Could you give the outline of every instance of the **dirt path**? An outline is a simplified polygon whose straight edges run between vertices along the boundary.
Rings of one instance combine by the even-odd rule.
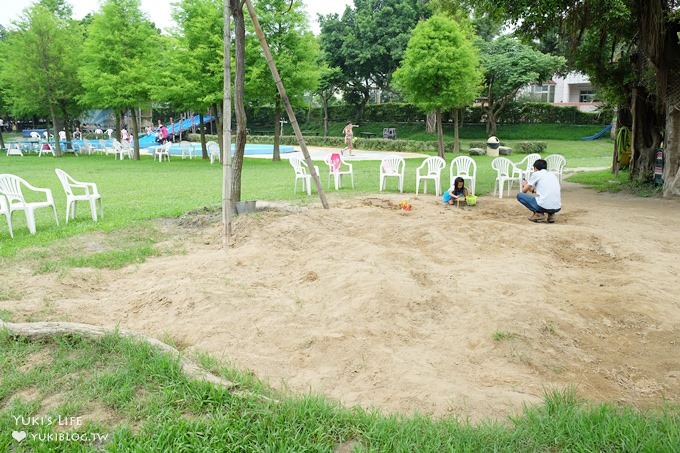
[[[187,254],[157,258],[116,271],[75,269],[64,274],[33,275],[27,268],[7,269],[0,278],[0,284],[20,300],[0,300],[0,310],[10,310],[14,320],[65,320],[133,329],[158,338],[169,337],[188,350],[208,352],[243,369],[250,369],[274,386],[321,393],[346,404],[409,413],[416,411],[437,415],[453,414],[474,420],[520,412],[522,404],[540,402],[545,389],[574,385],[588,399],[644,405],[680,399],[680,205],[675,201],[595,193],[567,183],[563,192],[564,208],[555,225],[528,223],[528,213],[513,199],[480,197],[476,207],[457,209],[440,204],[434,196],[411,197],[413,211],[406,213],[397,207],[404,197],[397,194],[338,201],[330,194],[332,209],[270,210],[236,219],[236,246],[221,251],[220,228],[195,216],[167,223],[169,248],[183,242]]]

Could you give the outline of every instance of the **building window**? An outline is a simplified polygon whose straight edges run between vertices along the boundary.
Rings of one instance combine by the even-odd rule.
[[[553,103],[555,95],[555,84],[544,84],[542,85],[532,85],[529,87],[529,91],[527,95],[526,95],[529,100],[536,102],[544,102]]]
[[[593,90],[581,90],[579,96],[579,102],[584,103],[591,103],[594,101],[595,95],[595,91]]]

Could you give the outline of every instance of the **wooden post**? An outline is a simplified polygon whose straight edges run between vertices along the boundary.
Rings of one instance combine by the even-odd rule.
[[[290,121],[313,180],[315,184],[324,209],[328,209],[329,206],[318,175],[310,156],[290,102],[282,82],[263,32],[258,20],[254,9],[250,0],[245,0],[246,5],[257,35],[264,53],[278,90],[283,102]]]
[[[231,49],[230,19],[232,14],[230,0],[223,0],[223,6],[224,29],[223,33],[224,45],[224,57],[223,110],[222,132],[224,157],[222,158],[223,169],[222,206],[223,234],[223,245],[227,246],[231,243],[232,231],[233,203],[232,202],[232,167],[231,144]]]

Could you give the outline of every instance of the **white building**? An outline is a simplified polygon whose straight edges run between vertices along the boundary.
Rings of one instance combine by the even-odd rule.
[[[577,72],[573,72],[564,77],[554,76],[552,80],[539,85],[537,84],[531,85],[520,91],[519,96],[521,98],[534,101],[547,102],[557,105],[564,106],[576,106],[580,111],[589,112],[594,112],[602,103],[595,100],[597,88],[592,85],[586,75]]]

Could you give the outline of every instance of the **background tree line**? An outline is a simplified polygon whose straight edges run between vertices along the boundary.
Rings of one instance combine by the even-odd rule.
[[[408,100],[432,119],[428,124],[441,124],[442,116],[451,115],[456,122],[473,101],[484,109],[488,134],[492,133],[523,85],[548,81],[553,73],[574,69],[584,71],[601,90],[601,99],[617,109],[620,124],[628,125],[633,131],[634,159],[633,176],[649,180],[655,151],[663,140],[666,144],[665,195],[680,194],[679,157],[676,129],[680,93],[673,66],[678,59],[677,10],[674,0],[579,0],[559,1],[499,0],[357,0],[342,13],[320,17],[321,33],[317,38],[312,34],[300,0],[257,0],[254,4],[290,97],[298,109],[315,103],[326,109],[338,95],[354,108],[354,121],[362,121],[371,93],[377,90],[384,99]],[[106,0],[98,12],[79,21],[72,20],[72,10],[65,0],[42,0],[30,7],[9,29],[0,30],[0,49],[6,57],[0,72],[0,112],[17,117],[48,117],[56,130],[73,122],[85,108],[107,108],[132,115],[134,133],[138,130],[134,109],[162,102],[174,111],[219,112],[222,96],[222,2],[218,0],[181,0],[173,9],[178,26],[170,35],[162,34],[140,10],[138,0]],[[236,88],[243,86],[242,107],[236,106],[242,139],[237,139],[237,156],[245,141],[246,109],[271,107],[273,129],[279,128],[281,113],[278,95],[248,21],[243,15],[243,0],[230,0],[234,14],[236,41],[242,40],[243,56],[237,49],[232,65],[236,66]],[[500,33],[511,23],[513,34]]]

